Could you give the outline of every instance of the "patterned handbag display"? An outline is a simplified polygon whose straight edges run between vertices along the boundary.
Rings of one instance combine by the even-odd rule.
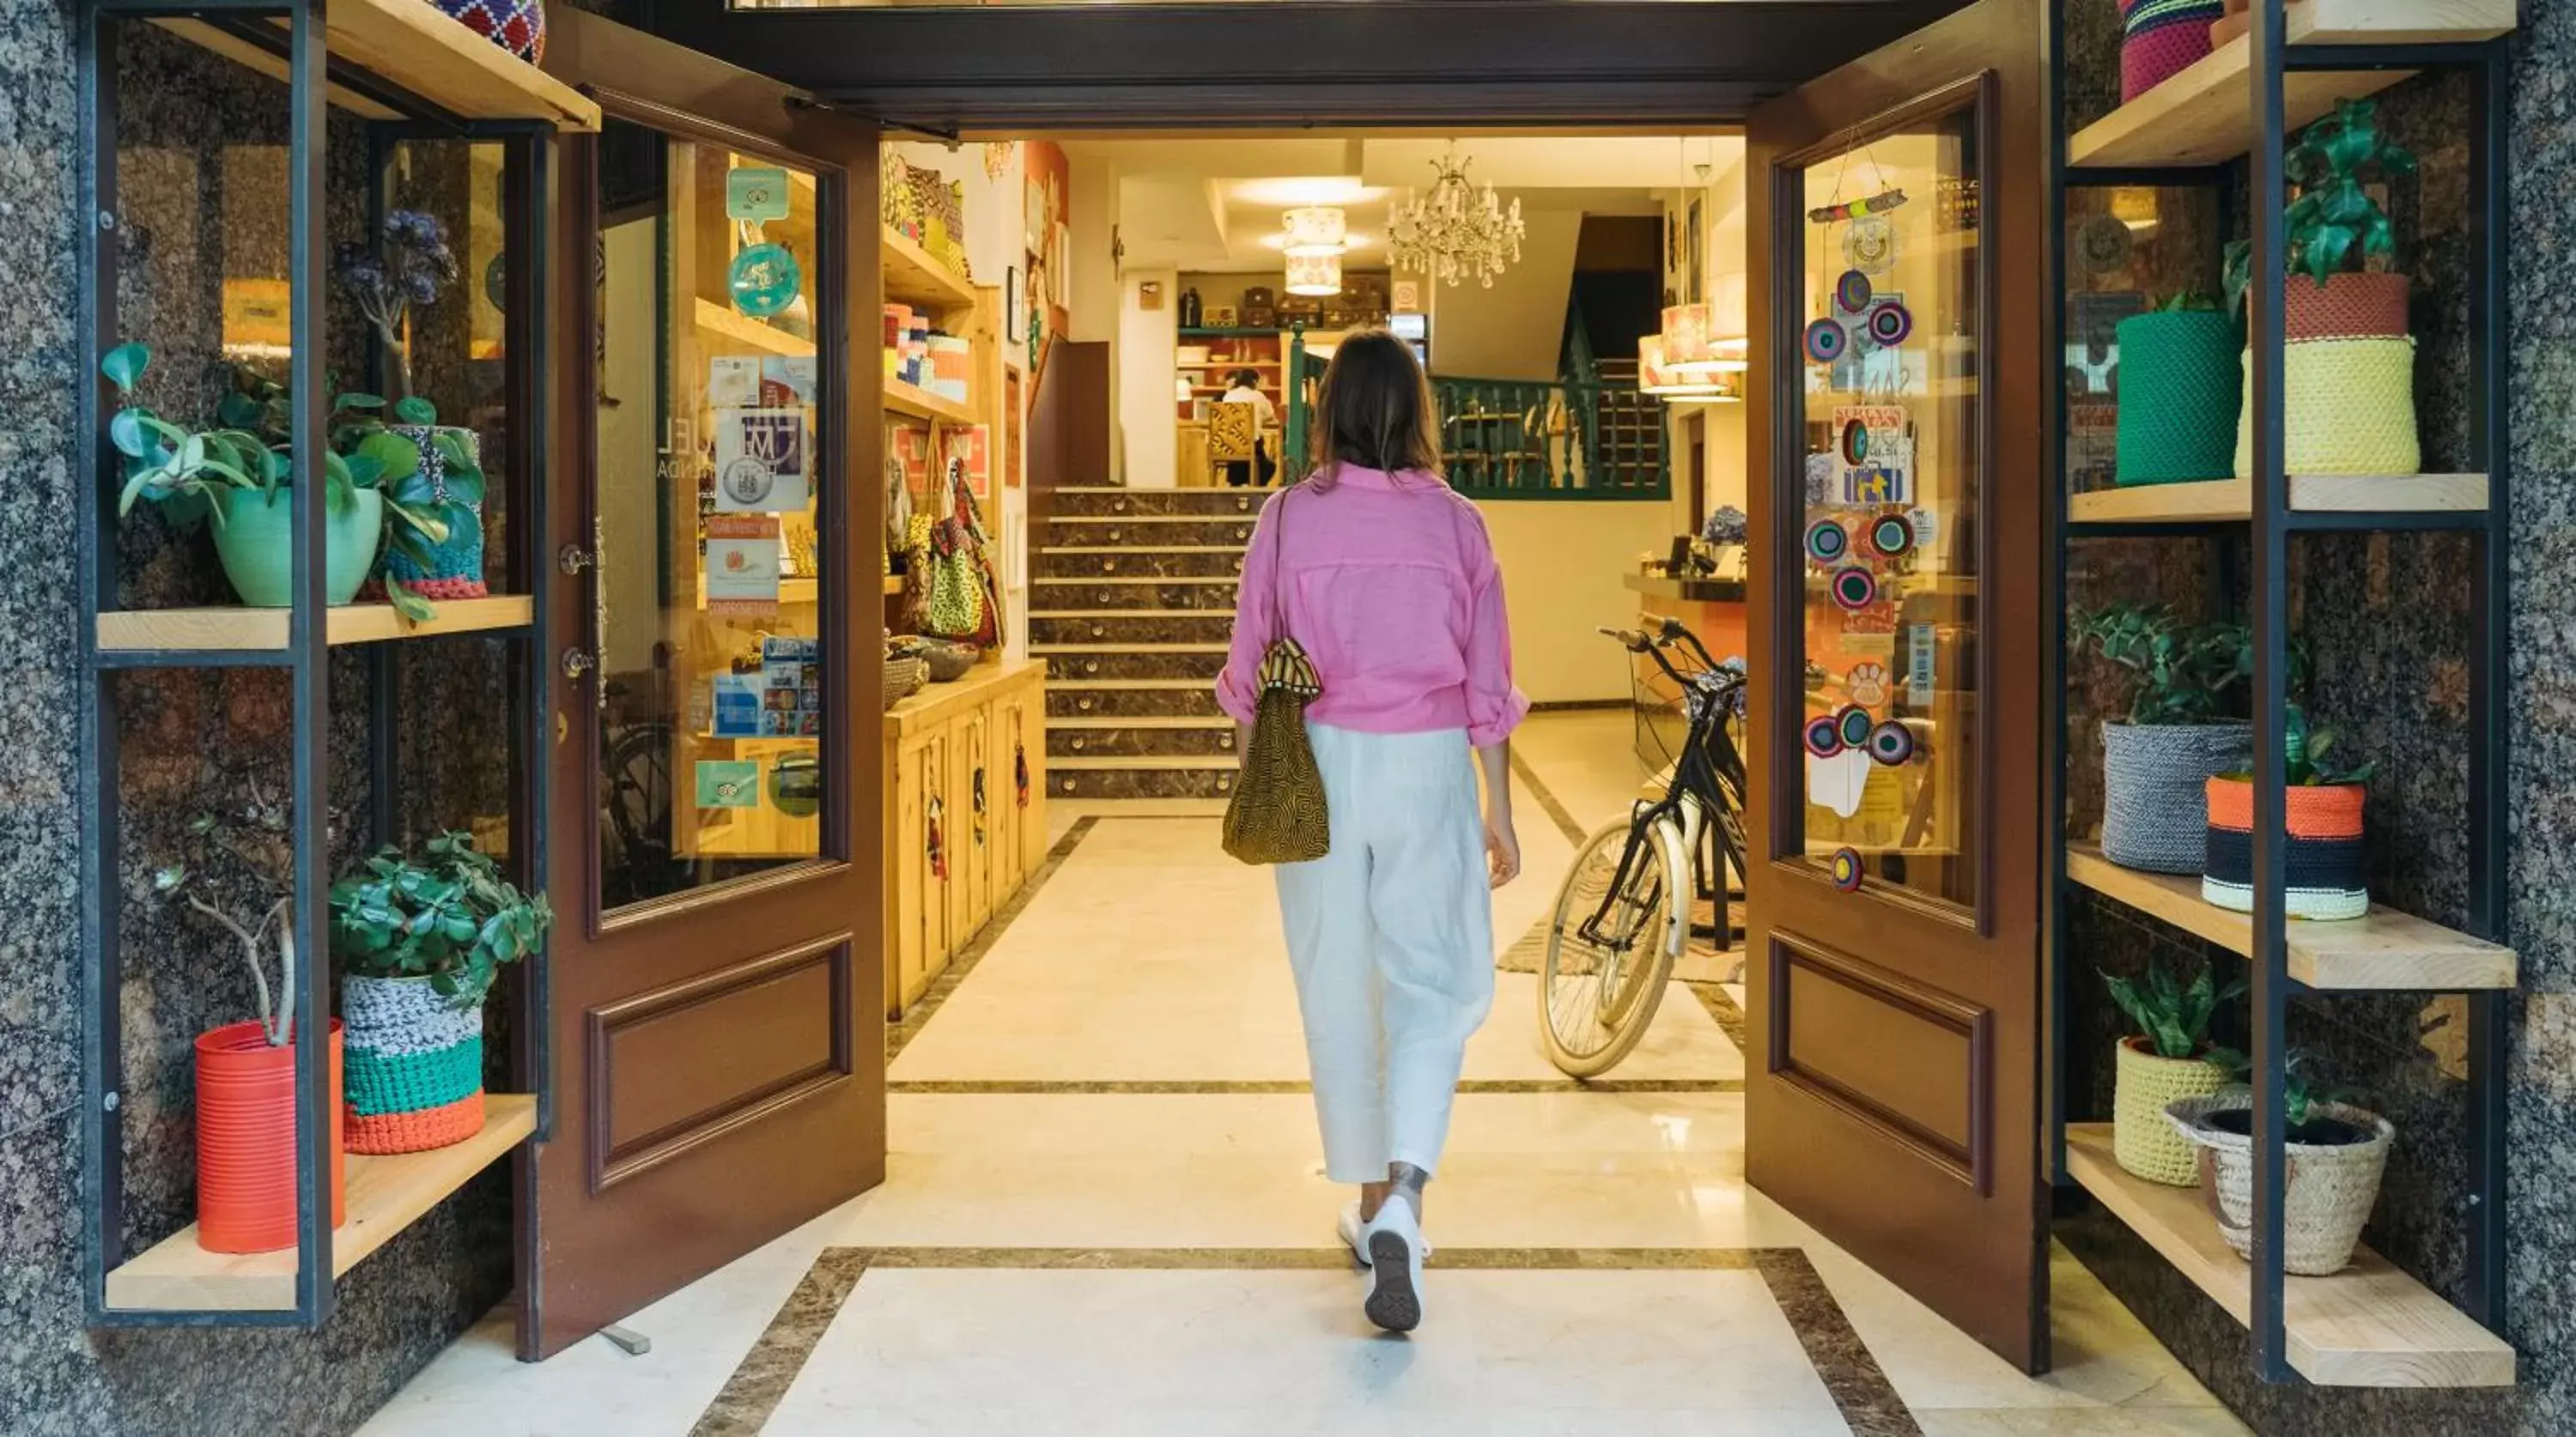
[[[1272,520],[1282,526],[1272,554],[1278,582],[1274,585],[1275,635],[1261,663],[1255,725],[1223,820],[1223,850],[1243,863],[1260,865],[1320,860],[1329,851],[1330,833],[1326,794],[1304,721],[1305,707],[1321,694],[1320,676],[1303,648],[1288,631],[1286,605],[1280,589],[1286,582],[1283,494]]]

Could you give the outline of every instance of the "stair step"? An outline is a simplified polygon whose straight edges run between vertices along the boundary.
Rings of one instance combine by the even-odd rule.
[[[1128,729],[1194,730],[1222,730],[1236,726],[1231,717],[1177,716],[1139,716],[1135,717],[1051,717],[1045,722],[1049,729],[1123,730]]]
[[[1192,678],[1074,678],[1058,679],[1050,677],[1047,686],[1052,691],[1081,690],[1129,690],[1152,691],[1210,690],[1213,680]]]
[[[1190,619],[1207,618],[1222,619],[1228,617],[1221,611],[1160,608],[1040,609],[1033,608],[1025,616],[1032,620],[1047,619],[1081,620],[1120,619],[1180,618]]]
[[[1126,644],[1059,643],[1031,645],[1031,654],[1228,654],[1231,646],[1225,643],[1148,643]]]
[[[1133,545],[1042,545],[1038,551],[1042,554],[1105,554],[1138,556],[1156,554],[1239,554],[1245,551],[1243,545],[1171,545],[1155,546]]]
[[[1051,757],[1048,766],[1053,771],[1213,771],[1233,772],[1239,768],[1239,760],[1233,756],[1193,756],[1189,755],[1145,756],[1114,755],[1085,757]]]

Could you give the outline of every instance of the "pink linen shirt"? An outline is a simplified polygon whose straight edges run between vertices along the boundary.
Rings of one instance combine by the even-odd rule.
[[[1237,722],[1252,723],[1257,709],[1259,668],[1284,608],[1287,630],[1306,650],[1321,678],[1322,694],[1305,711],[1314,722],[1362,732],[1408,733],[1462,728],[1479,749],[1505,741],[1528,711],[1528,699],[1515,687],[1501,576],[1485,524],[1474,505],[1429,472],[1387,473],[1341,464],[1326,489],[1309,481],[1277,494],[1265,505],[1245,559],[1228,661],[1216,685],[1219,703]]]

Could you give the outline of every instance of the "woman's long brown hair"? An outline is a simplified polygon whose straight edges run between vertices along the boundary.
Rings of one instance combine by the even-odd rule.
[[[1429,382],[1409,345],[1383,328],[1354,331],[1339,342],[1323,376],[1314,424],[1315,485],[1328,488],[1336,479],[1335,468],[1344,463],[1391,473],[1414,471],[1440,472],[1440,450],[1435,406]]]

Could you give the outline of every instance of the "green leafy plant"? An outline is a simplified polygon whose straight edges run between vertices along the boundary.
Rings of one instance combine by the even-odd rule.
[[[2214,312],[2220,309],[2218,298],[2204,291],[2187,289],[2177,291],[2156,307],[2158,313]]]
[[[2292,1047],[2284,1059],[2284,1115],[2292,1131],[2307,1126],[2316,1104],[2349,1102],[2356,1096],[2352,1089],[2324,1082],[2315,1071],[2313,1054],[2305,1048]],[[2224,1071],[2232,1082],[2250,1083],[2253,1063],[2249,1055],[2233,1048],[2216,1048],[2207,1053],[2206,1061]]]
[[[2312,123],[2284,154],[2284,173],[2298,190],[2285,212],[2285,250],[2289,272],[2309,274],[2320,288],[2334,272],[2362,270],[2371,256],[2393,256],[2396,246],[2394,227],[2368,186],[2414,173],[2417,164],[2411,153],[2385,139],[2378,126],[2375,100],[2338,100],[2335,112]],[[2237,240],[2226,247],[2225,272],[2230,309],[2240,306],[2252,280],[2251,243]]]
[[[219,926],[236,942],[253,981],[262,1033],[271,1047],[284,1045],[292,1037],[287,1017],[296,980],[297,958],[286,876],[291,871],[292,851],[288,803],[272,797],[254,777],[242,776],[239,799],[196,814],[179,832],[188,852],[155,867],[150,877],[153,891]],[[267,964],[273,946],[280,975],[276,988],[269,986]]]
[[[2131,688],[2128,723],[2146,725],[2206,724],[2223,718],[2226,691],[2243,677],[2241,625],[2185,622],[2166,605],[2126,604],[2076,617],[2072,628],[2079,645],[2090,645],[2107,660],[2131,672]]]
[[[2182,1059],[2200,1055],[2206,1043],[2208,1023],[2219,1006],[2244,995],[2248,985],[2240,978],[2220,987],[2213,971],[2205,967],[2187,987],[2179,984],[2160,960],[2151,960],[2142,981],[2104,973],[2112,998],[2160,1057]]]
[[[470,834],[450,831],[429,838],[417,857],[389,845],[365,861],[362,871],[333,884],[330,894],[329,940],[334,957],[348,974],[377,978],[427,978],[437,992],[462,1004],[480,1002],[502,966],[538,951],[554,916],[544,895],[526,895],[503,877],[496,863],[476,847]]]
[[[2375,773],[2375,761],[2351,761],[2346,758],[2341,732],[2332,725],[2313,725],[2302,705],[2294,701],[2284,705],[2284,753],[2286,782],[2292,786],[2329,786],[2367,783]],[[2242,769],[2225,776],[2238,781],[2251,781],[2251,756]]]

